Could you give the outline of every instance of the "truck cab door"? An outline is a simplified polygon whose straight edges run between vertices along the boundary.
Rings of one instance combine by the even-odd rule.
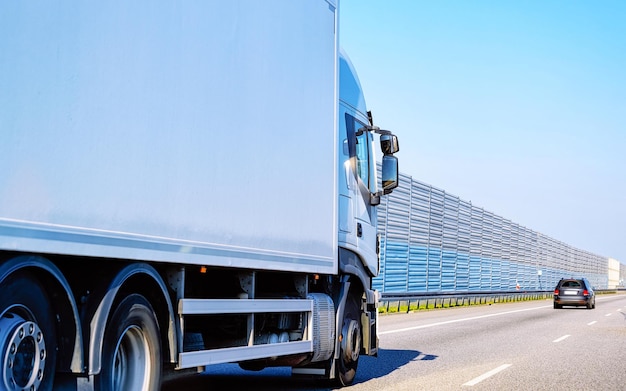
[[[345,116],[350,154],[350,159],[352,174],[351,198],[353,202],[354,219],[354,235],[356,243],[357,251],[364,263],[373,275],[377,275],[378,261],[378,255],[376,251],[377,232],[376,228],[377,218],[375,205],[371,205],[372,195],[377,192],[377,186],[376,163],[373,144],[374,138],[371,132],[362,130],[366,123],[347,113]]]

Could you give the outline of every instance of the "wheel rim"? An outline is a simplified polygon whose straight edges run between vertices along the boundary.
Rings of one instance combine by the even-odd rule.
[[[360,328],[358,322],[355,320],[351,320],[348,322],[346,322],[342,331],[342,351],[344,356],[343,359],[347,365],[353,362],[357,361],[359,357],[360,347]]]
[[[114,359],[114,364],[112,367],[112,372],[113,390],[148,390],[151,367],[149,347],[147,340],[143,331],[137,326],[129,326],[122,334],[119,339],[115,350]]]
[[[341,346],[340,344],[341,353],[338,359],[337,372],[339,383],[344,386],[348,386],[353,382],[356,372],[361,346],[361,328],[358,319],[358,304],[354,298],[350,296],[346,305],[343,326],[341,332]]]
[[[0,341],[5,341],[1,349],[2,368],[4,368],[2,375],[2,383],[7,390],[37,390],[43,379],[47,353],[43,333],[37,323],[25,319],[13,312],[7,311],[0,319]]]

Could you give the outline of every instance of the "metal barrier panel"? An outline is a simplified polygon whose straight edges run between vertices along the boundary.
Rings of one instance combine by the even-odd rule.
[[[520,225],[437,188],[401,174],[399,187],[388,197],[384,197],[378,211],[381,259],[380,274],[373,281],[374,288],[386,292],[492,291],[529,290],[548,290],[555,286],[559,279],[574,276],[586,276],[597,289],[606,289],[608,282],[608,258],[581,250]]]

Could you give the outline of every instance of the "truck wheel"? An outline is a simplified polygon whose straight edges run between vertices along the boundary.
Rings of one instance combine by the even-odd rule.
[[[45,290],[38,281],[30,277],[25,273],[20,272],[11,276],[0,284],[0,358],[2,365],[0,376],[0,389],[12,390],[17,389],[47,391],[52,390],[54,379],[57,353],[56,326],[52,309]]]
[[[336,363],[336,376],[337,380],[341,386],[349,386],[354,380],[356,373],[361,346],[361,334],[359,298],[351,293],[347,299],[344,311],[343,321],[341,333],[340,350],[340,356]]]
[[[131,390],[156,391],[160,389],[161,367],[161,358],[160,335],[157,320],[150,303],[142,296],[138,294],[131,294],[118,305],[108,323],[103,342],[102,369],[96,384],[98,390],[107,391],[120,391]]]

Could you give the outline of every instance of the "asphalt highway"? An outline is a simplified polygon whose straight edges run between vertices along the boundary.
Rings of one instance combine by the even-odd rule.
[[[361,357],[355,385],[347,389],[351,391],[396,390],[594,390],[626,390],[626,295],[599,295],[595,309],[575,308],[553,309],[551,300],[523,302],[452,308],[381,316],[379,333],[381,348],[378,358]],[[162,390],[330,390],[329,384],[291,377],[289,368],[270,368],[257,372],[245,372],[236,365],[218,365],[209,367],[201,374],[168,383]]]

